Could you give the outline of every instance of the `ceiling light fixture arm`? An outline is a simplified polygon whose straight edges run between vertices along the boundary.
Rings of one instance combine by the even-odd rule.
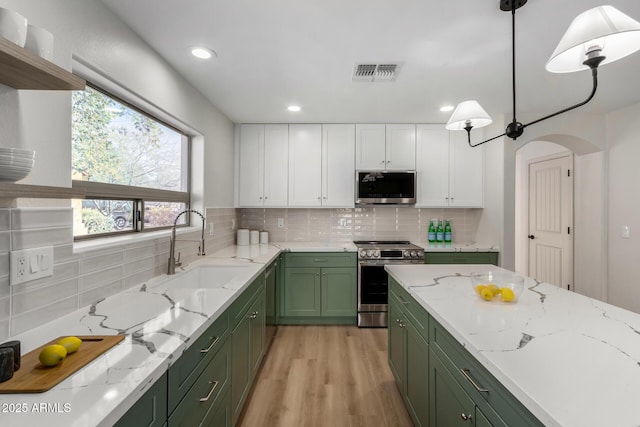
[[[508,124],[503,134],[485,140],[476,144],[472,144],[470,134],[472,127],[470,120],[466,124],[465,129],[468,135],[468,142],[471,147],[475,147],[499,138],[505,136],[515,140],[523,134],[525,128],[532,125],[554,117],[580,107],[586,104],[592,100],[597,90],[597,72],[598,66],[607,58],[602,55],[601,48],[597,47],[587,53],[587,59],[582,63],[591,69],[593,82],[591,92],[587,99],[581,102],[551,114],[545,116],[526,124],[518,122],[516,116],[516,51],[515,28],[515,13],[516,9],[524,5],[527,0],[501,0],[500,8],[504,11],[511,11],[512,17],[512,107],[513,115],[512,122]]]

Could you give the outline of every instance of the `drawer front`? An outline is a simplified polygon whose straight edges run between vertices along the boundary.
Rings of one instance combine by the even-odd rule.
[[[227,339],[224,345],[216,354],[206,367],[198,379],[187,393],[182,401],[173,412],[169,418],[168,427],[190,427],[200,425],[207,416],[217,402],[223,400],[228,393],[229,385],[231,357],[230,350],[230,340]]]
[[[121,419],[116,422],[115,427],[160,427],[164,425],[167,417],[167,375],[162,375],[156,382],[127,412]]]
[[[490,264],[497,265],[498,261],[498,252],[425,252],[425,263],[430,264]]]
[[[357,267],[357,253],[326,253],[320,252],[318,253],[285,253],[285,268],[296,267]]]
[[[476,401],[486,416],[494,410],[507,425],[530,426],[543,426],[498,380],[485,368],[435,320],[431,319],[431,331],[432,347],[451,371],[456,379],[470,396]]]
[[[227,312],[225,312],[187,349],[169,369],[168,373],[169,397],[169,413],[171,413],[182,399],[187,392],[198,378],[209,362],[224,343],[230,332]]]
[[[429,342],[429,316],[426,310],[400,285],[391,276],[389,279],[389,292],[400,304],[403,310],[420,335],[424,338],[427,343]]]
[[[232,304],[229,309],[231,330],[239,323],[259,292],[265,287],[265,275],[263,271],[236,300]]]

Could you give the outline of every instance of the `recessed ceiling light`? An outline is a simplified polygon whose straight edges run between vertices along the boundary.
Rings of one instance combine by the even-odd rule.
[[[444,106],[443,105],[440,109],[441,112],[449,112],[453,110],[454,108],[454,106],[448,105]]]
[[[208,59],[216,56],[216,52],[208,48],[200,46],[194,46],[190,48],[191,54],[196,57],[202,59]]]
[[[287,107],[288,111],[293,112],[297,112],[301,111],[301,107],[296,105],[292,105]]]

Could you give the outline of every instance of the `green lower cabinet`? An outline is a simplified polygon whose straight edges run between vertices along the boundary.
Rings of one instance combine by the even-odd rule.
[[[167,375],[163,374],[151,387],[116,423],[114,427],[160,427],[164,426],[167,419]]]
[[[419,427],[427,427],[429,423],[429,346],[405,313],[401,308],[401,303],[392,296],[389,300],[388,350],[389,364],[409,413],[415,425]]]
[[[424,255],[425,259],[425,263],[430,264],[489,264],[498,265],[498,252],[436,252],[426,251]]]
[[[283,287],[284,300],[282,316],[320,316],[321,312],[321,269],[310,267],[308,268],[289,268],[285,269],[285,277]]]
[[[357,316],[357,291],[355,286],[357,281],[356,272],[353,268],[323,268],[321,271],[321,316],[337,317],[344,316]]]
[[[416,426],[427,427],[429,422],[429,347],[427,343],[421,336],[411,322],[406,322],[404,328],[406,331],[406,358],[407,362],[406,369],[406,400],[408,409],[414,421]]]
[[[265,292],[263,288],[258,294],[255,300],[241,318],[239,322],[233,330],[231,336],[232,346],[231,391],[231,417],[234,426],[242,410],[256,373],[261,363],[264,354],[265,332]]]
[[[215,405],[202,422],[201,426],[206,427],[233,427],[232,421],[231,406],[230,402],[231,398],[230,390],[229,388],[223,397],[222,395],[220,403]]]
[[[476,423],[477,419],[476,410],[477,408],[474,402],[465,392],[439,358],[434,352],[431,352],[430,369],[430,392],[431,398],[430,413],[432,426],[462,427],[471,426],[493,426],[482,414],[480,423]]]
[[[206,421],[221,403],[229,390],[229,380],[231,373],[231,355],[230,340],[227,339],[223,347],[218,351],[180,403],[169,417],[168,427],[180,427],[209,426]]]

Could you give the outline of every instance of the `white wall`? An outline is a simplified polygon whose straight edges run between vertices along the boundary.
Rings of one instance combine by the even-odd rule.
[[[608,184],[608,225],[608,298],[611,303],[640,313],[640,189],[638,184],[640,180],[640,142],[637,124],[640,119],[640,104],[636,104],[609,114],[607,118],[609,151],[608,152]],[[629,225],[631,230],[631,238],[627,239],[622,238],[623,225]]]
[[[51,31],[55,38],[54,63],[71,70],[72,55],[108,76],[117,84],[129,90],[175,119],[182,128],[201,135],[205,148],[195,160],[197,173],[199,164],[207,186],[195,182],[197,189],[203,192],[199,196],[205,206],[229,207],[233,205],[233,123],[181,77],[160,57],[98,0],[0,0],[0,6],[15,10],[27,17],[28,21]],[[70,186],[71,152],[70,125],[70,92],[16,91],[0,85],[0,111],[8,114],[0,122],[3,126],[0,144],[4,146],[19,146],[36,150],[36,166],[26,183],[47,185]]]

